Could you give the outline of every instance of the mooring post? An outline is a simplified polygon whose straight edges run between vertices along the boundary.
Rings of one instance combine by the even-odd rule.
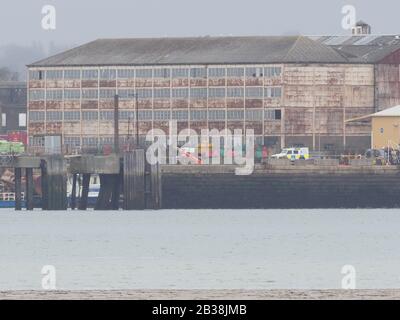
[[[72,210],[75,210],[76,208],[76,192],[77,178],[77,174],[75,173],[73,174],[72,185],[71,198],[70,202],[70,206]]]
[[[67,174],[66,169],[65,162],[63,157],[59,155],[53,155],[46,157],[42,164],[42,208],[45,210],[67,210],[67,183],[66,178]]]
[[[46,162],[45,160],[41,160],[41,166],[40,164],[41,172],[41,186],[42,196],[41,198],[42,210],[47,210],[48,208],[48,182],[47,167]]]
[[[162,205],[162,180],[160,164],[158,162],[157,164],[151,165],[151,197],[152,209],[161,209]]]
[[[119,152],[119,97],[120,96],[116,95],[114,97],[114,151],[117,155]]]
[[[21,196],[22,198],[21,189],[21,168],[15,168],[14,171],[15,189],[15,210],[19,211],[22,209],[22,205]]]
[[[27,168],[25,169],[26,181],[25,195],[26,209],[29,210],[33,210],[34,206],[33,201],[34,188],[33,181],[33,168]]]
[[[113,184],[109,174],[101,174],[99,175],[100,181],[100,188],[94,210],[110,210],[111,208],[110,200],[112,192]]]
[[[126,153],[124,155],[123,166],[124,164],[123,173],[123,185],[124,203],[123,208],[126,210],[141,210],[145,209],[145,154],[143,149],[137,149],[132,152]]]
[[[123,173],[122,166],[120,166],[120,171],[118,175],[114,175],[114,187],[113,187],[111,203],[113,211],[114,210],[119,210],[120,195],[121,191],[121,186],[123,178]]]
[[[82,191],[79,203],[79,210],[85,210],[87,209],[88,201],[88,197],[90,181],[90,174],[83,174],[82,185]]]

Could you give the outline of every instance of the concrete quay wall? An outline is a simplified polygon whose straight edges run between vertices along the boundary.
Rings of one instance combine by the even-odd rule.
[[[229,208],[233,209],[260,208],[272,209],[309,208],[400,208],[400,169],[394,166],[383,166],[361,165],[354,166],[300,165],[292,165],[288,163],[276,165],[257,165],[252,175],[246,176],[235,175],[235,166],[163,166],[162,171],[162,186],[163,208],[197,208]]]

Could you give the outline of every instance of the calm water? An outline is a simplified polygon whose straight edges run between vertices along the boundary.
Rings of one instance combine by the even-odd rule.
[[[357,288],[400,288],[400,210],[212,210],[141,212],[52,212],[16,213],[12,210],[0,210],[0,290],[27,289],[41,289],[41,270],[44,265],[54,265],[56,269],[57,289],[272,289],[282,288],[314,289],[341,288],[341,269],[343,265],[353,265],[357,270]]]

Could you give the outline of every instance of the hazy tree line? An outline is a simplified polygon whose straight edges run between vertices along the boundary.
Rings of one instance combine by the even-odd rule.
[[[30,46],[10,45],[6,45],[0,46],[0,81],[26,81],[26,65],[27,65],[68,49],[73,46],[58,46],[51,42],[47,45],[44,45],[40,42],[33,42]]]

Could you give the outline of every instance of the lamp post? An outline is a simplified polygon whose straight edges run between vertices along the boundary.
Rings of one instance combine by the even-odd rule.
[[[131,97],[135,97],[135,132],[136,130],[135,136],[136,134],[135,141],[136,139],[135,145],[137,149],[139,146],[139,125],[138,114],[138,94],[137,92],[133,92],[135,93],[128,95]]]

